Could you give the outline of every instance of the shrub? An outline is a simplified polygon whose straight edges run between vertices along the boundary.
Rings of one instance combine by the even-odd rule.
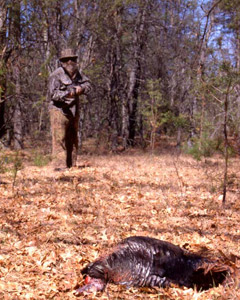
[[[191,155],[194,159],[199,160],[203,157],[208,157],[212,156],[215,152],[219,150],[220,144],[219,140],[214,139],[216,140],[210,139],[205,133],[202,138],[195,137],[191,139],[191,145],[189,146],[186,142],[183,148],[184,152]]]
[[[33,157],[33,162],[35,166],[40,167],[46,166],[49,162],[50,161],[50,157],[48,155],[44,155],[40,153],[35,153]]]

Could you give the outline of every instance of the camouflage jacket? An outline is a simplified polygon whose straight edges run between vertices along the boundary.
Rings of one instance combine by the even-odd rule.
[[[55,108],[61,110],[65,115],[69,115],[75,116],[78,111],[79,105],[79,96],[75,96],[71,97],[68,95],[73,88],[73,86],[81,86],[84,90],[84,95],[88,94],[91,89],[91,84],[89,79],[83,74],[79,72],[77,73],[76,77],[72,80],[62,67],[60,67],[50,74],[49,80],[48,93],[47,97],[50,104],[50,109]]]

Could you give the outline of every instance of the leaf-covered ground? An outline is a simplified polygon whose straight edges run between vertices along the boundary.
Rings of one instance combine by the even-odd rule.
[[[22,167],[16,174],[17,164],[7,165],[8,169],[0,177],[0,299],[78,299],[72,294],[77,284],[82,284],[81,270],[88,262],[93,260],[115,243],[128,236],[141,235],[153,237],[169,241],[192,250],[205,246],[214,252],[222,251],[228,257],[240,254],[240,158],[231,158],[229,169],[229,182],[226,208],[221,207],[221,198],[223,170],[223,161],[221,157],[208,158],[199,162],[184,154],[179,156],[167,151],[158,155],[139,152],[130,152],[120,155],[92,156],[80,156],[80,167],[65,171],[55,172],[49,166],[41,167],[32,166],[30,153],[25,152],[21,153]],[[126,289],[120,286],[109,285],[106,292],[84,298],[92,299],[240,299],[240,289],[237,283],[229,288],[220,286],[203,292],[197,292],[191,289],[173,288],[167,289]],[[235,260],[234,264],[239,267],[239,261]]]

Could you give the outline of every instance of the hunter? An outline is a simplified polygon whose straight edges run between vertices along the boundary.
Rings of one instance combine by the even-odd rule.
[[[66,49],[61,52],[59,60],[61,66],[54,71],[49,77],[48,98],[49,102],[50,118],[52,138],[52,163],[56,171],[61,169],[75,167],[77,163],[77,159],[79,143],[79,132],[80,100],[81,96],[88,94],[91,89],[91,81],[78,69],[78,56],[74,53],[73,49]]]

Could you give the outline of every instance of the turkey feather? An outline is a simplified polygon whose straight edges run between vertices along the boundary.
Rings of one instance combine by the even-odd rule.
[[[214,260],[209,259],[197,254],[191,253],[179,247],[168,242],[148,237],[136,236],[127,238],[122,241],[107,255],[101,257],[94,262],[89,264],[81,271],[83,275],[86,275],[88,279],[87,285],[82,288],[79,288],[76,292],[77,295],[83,292],[89,292],[93,291],[104,290],[107,283],[112,283],[126,286],[127,287],[133,286],[140,287],[166,287],[172,284],[176,284],[180,286],[195,287],[198,289],[207,289],[215,285],[221,284],[229,272],[229,267]]]

